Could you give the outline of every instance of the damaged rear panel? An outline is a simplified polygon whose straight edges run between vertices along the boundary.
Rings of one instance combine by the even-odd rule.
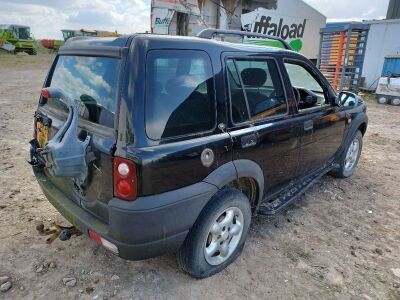
[[[45,84],[45,88],[35,115],[35,138],[31,143],[31,162],[42,169],[46,176],[52,183],[72,200],[104,221],[108,223],[108,215],[107,204],[113,197],[113,156],[115,149],[117,134],[117,116],[119,108],[120,81],[123,63],[122,50],[114,46],[109,49],[103,46],[98,52],[92,50],[87,53],[82,46],[75,49],[68,47],[57,56]],[[83,160],[78,159],[82,154]]]

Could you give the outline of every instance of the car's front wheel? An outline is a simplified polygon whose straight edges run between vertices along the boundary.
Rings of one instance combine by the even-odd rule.
[[[338,161],[339,167],[332,171],[331,173],[336,177],[342,178],[346,178],[352,176],[355,170],[357,165],[360,158],[361,153],[363,144],[363,138],[362,133],[358,130],[353,137],[346,147],[346,151],[342,154]]]
[[[180,267],[194,277],[199,278],[203,278],[208,277],[224,269],[238,257],[243,249],[250,225],[251,221],[251,208],[248,198],[238,190],[232,188],[222,190],[213,197],[203,210],[189,233],[184,243],[177,254],[177,260]]]

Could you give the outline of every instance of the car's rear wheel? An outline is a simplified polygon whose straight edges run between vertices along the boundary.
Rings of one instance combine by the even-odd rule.
[[[199,278],[203,278],[208,277],[223,270],[239,256],[243,248],[247,236],[251,221],[251,208],[248,198],[238,190],[230,188],[222,190],[215,195],[202,211],[196,222],[190,231],[184,243],[177,254],[177,260],[180,267],[194,277]]]
[[[342,154],[338,161],[339,167],[330,173],[336,177],[342,178],[346,178],[352,176],[358,163],[361,154],[363,142],[363,138],[362,133],[358,130],[353,137],[346,147],[346,151]]]

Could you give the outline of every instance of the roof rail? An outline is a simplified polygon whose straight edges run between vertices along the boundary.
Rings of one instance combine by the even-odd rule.
[[[276,40],[282,43],[286,49],[291,50],[293,50],[292,49],[286,41],[280,37],[274,36],[258,33],[246,31],[234,30],[230,30],[218,29],[208,28],[201,31],[197,34],[197,37],[202,38],[208,39],[212,39],[216,34],[225,35],[238,35],[244,37],[255,37],[273,40]]]

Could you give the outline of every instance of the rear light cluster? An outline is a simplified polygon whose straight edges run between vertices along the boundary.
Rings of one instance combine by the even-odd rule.
[[[43,98],[47,98],[46,99],[51,97],[50,92],[47,88],[44,88],[41,90],[41,94]]]
[[[137,181],[137,176],[136,167],[134,163],[130,160],[125,159],[120,157],[114,157],[114,164],[114,196],[123,200],[131,201],[136,199],[138,186]]]
[[[89,229],[88,232],[89,237],[97,243],[103,246],[114,253],[118,255],[118,251],[119,253],[117,246],[105,239],[100,236],[100,235]]]

